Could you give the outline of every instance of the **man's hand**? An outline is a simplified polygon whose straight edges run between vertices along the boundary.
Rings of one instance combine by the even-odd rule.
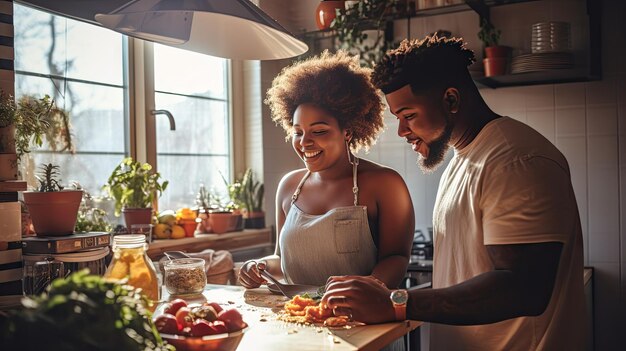
[[[395,320],[395,313],[390,298],[390,290],[376,278],[367,276],[336,276],[330,278],[327,283],[326,290],[321,303],[332,309],[335,315],[340,315],[351,316],[353,320],[368,324],[372,324],[388,322]]]

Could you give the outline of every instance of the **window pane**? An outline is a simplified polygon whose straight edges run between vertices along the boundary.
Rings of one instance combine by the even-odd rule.
[[[163,45],[155,44],[154,49],[155,83],[155,90],[165,92],[170,92],[179,94],[209,97],[220,99],[227,99],[226,70],[226,60],[219,58],[184,50],[182,50]]]
[[[56,105],[70,112],[71,125],[74,146],[78,152],[109,152],[123,154],[126,149],[124,131],[126,123],[123,109],[124,95],[124,89],[120,88],[73,82],[69,82],[67,88],[72,94],[65,99],[61,98],[56,98]],[[16,85],[19,95],[31,95],[40,97],[46,94],[54,96],[54,88],[50,79],[16,74]],[[50,149],[46,145],[45,149]]]
[[[50,14],[27,7],[14,4],[14,13],[16,70],[32,72],[118,85],[123,85],[123,36],[105,28]]]
[[[229,157],[190,156],[169,156],[159,155],[157,160],[159,171],[164,179],[171,181],[159,201],[159,207],[161,210],[168,209],[175,209],[193,206],[200,184],[204,184],[208,190],[213,190],[224,196],[227,192],[223,181],[220,175],[220,171],[227,180],[229,176]]]
[[[228,107],[226,102],[158,93],[156,95],[157,109],[165,109],[171,112],[175,119],[176,125],[176,130],[171,132],[168,120],[165,116],[157,116],[157,153],[212,154],[227,156],[229,148],[228,117]]]
[[[43,163],[52,163],[60,166],[60,177],[62,185],[67,185],[74,181],[78,182],[89,192],[94,195],[101,195],[101,188],[106,182],[114,168],[124,157],[123,153],[103,155],[99,154],[84,154],[78,153],[73,155],[68,153],[58,153],[36,152],[32,154],[33,169],[37,172]]]
[[[160,200],[159,209],[175,209],[193,206],[196,194],[201,183],[225,196],[226,189],[221,175],[230,180],[230,137],[227,74],[228,60],[181,50],[155,44],[155,99],[156,109],[164,109],[171,112],[176,122],[176,130],[171,132],[167,117],[157,116],[157,167],[162,176],[170,181],[170,185]]]

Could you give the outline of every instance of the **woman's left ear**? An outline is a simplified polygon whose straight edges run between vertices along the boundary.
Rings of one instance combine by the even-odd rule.
[[[352,131],[348,129],[347,128],[344,132],[344,138],[348,143],[352,138]]]

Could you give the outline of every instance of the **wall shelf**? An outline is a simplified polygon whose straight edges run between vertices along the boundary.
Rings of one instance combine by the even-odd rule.
[[[590,81],[600,79],[600,77],[596,77],[589,75],[587,69],[582,68],[576,69],[564,69],[513,74],[499,76],[485,77],[475,77],[474,80],[479,87],[497,88],[519,86],[565,83]]]
[[[533,72],[489,77],[475,77],[474,79],[478,87],[495,88],[547,84],[553,84],[599,80],[602,76],[601,61],[601,0],[586,0],[589,31],[588,35],[589,41],[585,50],[587,55],[585,66],[575,68]],[[400,15],[389,19],[394,20],[403,20],[415,18],[442,15],[466,11],[475,11],[481,18],[490,19],[490,8],[498,6],[504,6],[532,2],[536,2],[540,0],[464,0],[463,3],[418,10],[409,14]],[[302,33],[298,36],[308,42],[312,48],[313,53],[321,52],[323,46],[334,45],[335,32],[331,29]]]

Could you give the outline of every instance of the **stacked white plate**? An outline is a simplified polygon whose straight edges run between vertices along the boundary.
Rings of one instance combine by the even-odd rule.
[[[511,62],[511,74],[551,70],[573,68],[573,56],[571,53],[561,52],[553,52],[549,53],[536,53],[520,55],[513,58]]]
[[[562,52],[566,52],[570,50],[570,24],[566,22],[540,22],[532,25],[532,32],[531,49],[532,53]]]

